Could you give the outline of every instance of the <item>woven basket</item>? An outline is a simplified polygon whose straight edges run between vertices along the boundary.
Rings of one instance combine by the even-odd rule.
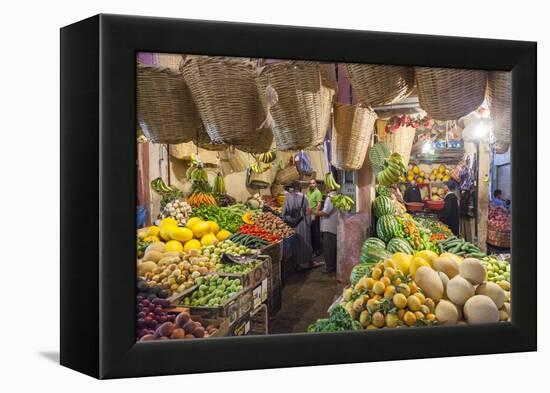
[[[487,80],[487,72],[480,70],[415,67],[415,74],[420,106],[433,118],[439,120],[456,120],[478,109],[485,99]]]
[[[213,142],[245,146],[254,145],[259,139],[257,129],[263,120],[262,106],[258,104],[258,95],[255,83],[256,68],[253,62],[235,58],[195,56],[190,56],[185,61],[182,70],[186,82],[196,103],[203,123],[208,134]]]
[[[510,146],[510,144],[508,143],[497,142],[495,144],[495,152],[498,154],[503,154],[507,152]]]
[[[331,144],[332,164],[337,168],[343,170],[359,170],[363,165],[371,138],[377,116],[375,112],[369,109],[350,105],[334,104],[334,126]]]
[[[195,144],[192,142],[183,143],[179,144],[169,145],[169,152],[172,157],[176,159],[183,160],[190,160],[192,155],[195,154],[197,149]]]
[[[392,133],[379,133],[379,140],[385,142],[393,153],[398,153],[401,155],[404,165],[407,166],[410,158],[413,143],[416,132],[416,129],[413,127],[401,127]]]
[[[498,142],[505,144],[510,142],[511,130],[511,108],[512,102],[511,95],[512,85],[510,72],[496,71],[490,71],[488,74],[488,84],[487,97],[492,120],[492,128],[493,134]]]
[[[290,165],[285,168],[278,171],[275,179],[278,184],[285,185],[291,184],[294,180],[299,180],[300,176],[299,172],[298,171],[294,165]]]
[[[271,125],[277,148],[281,150],[298,150],[321,144],[326,134],[330,122],[332,100],[336,91],[324,82],[328,74],[321,75],[321,64],[298,62],[279,62],[262,67],[257,79],[259,94],[267,114],[266,123]]]
[[[137,101],[138,119],[145,135],[150,142],[157,143],[164,143],[175,144],[189,141],[193,139],[197,129],[201,127],[201,122],[194,102],[185,82],[180,73],[169,68],[149,66],[137,63]]]
[[[493,227],[489,222],[487,232],[487,243],[494,246],[504,248],[510,248],[511,242],[511,231],[505,231],[499,230]]]
[[[226,163],[229,167],[229,172],[241,172],[247,169],[249,164],[249,160],[247,154],[233,147],[229,147],[227,150],[220,152],[220,160],[223,167]]]
[[[258,188],[266,188],[270,187],[273,181],[273,177],[271,169],[270,169],[260,173],[251,172],[249,179],[249,185]]]
[[[413,89],[414,85],[414,70],[412,67],[388,65],[358,64],[346,64],[346,73],[359,102],[365,105],[374,106],[396,103],[407,97]]]

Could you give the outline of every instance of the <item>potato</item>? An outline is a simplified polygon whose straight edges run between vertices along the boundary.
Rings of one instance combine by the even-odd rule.
[[[447,283],[446,294],[450,301],[457,305],[462,305],[471,297],[475,295],[475,289],[471,283],[467,280],[459,275],[460,276],[456,276]]]
[[[451,325],[457,323],[459,317],[457,309],[454,304],[449,301],[445,300],[441,300],[437,305],[435,309],[435,315],[440,324],[444,324]]]
[[[454,260],[448,257],[441,257],[434,259],[433,264],[434,269],[439,272],[443,272],[447,277],[452,279],[455,276],[459,274],[459,267],[458,263]]]
[[[160,252],[155,250],[150,250],[152,251],[147,251],[144,255],[143,260],[146,261],[152,261],[156,263],[157,262],[161,259],[163,258],[164,254]]]
[[[484,295],[475,295],[467,300],[464,306],[464,313],[466,321],[470,324],[474,324],[495,323],[499,321],[499,311],[491,298]]]
[[[491,298],[494,302],[497,308],[501,308],[504,304],[506,295],[504,290],[498,285],[492,282],[487,282],[480,284],[477,288],[475,293],[479,295],[485,295]]]
[[[459,272],[462,277],[468,280],[471,284],[476,285],[482,283],[485,279],[486,272],[484,267],[482,263],[478,259],[472,258],[466,258],[459,267]]]
[[[415,278],[416,283],[427,297],[431,298],[436,301],[439,301],[443,295],[444,291],[443,284],[437,272],[426,266],[422,266],[416,271]]]

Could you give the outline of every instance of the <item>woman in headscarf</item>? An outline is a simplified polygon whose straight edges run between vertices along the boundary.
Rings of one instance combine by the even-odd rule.
[[[287,193],[282,213],[284,221],[295,230],[294,265],[296,270],[304,270],[312,267],[311,226],[311,219],[307,197],[301,191],[301,187],[299,182],[295,181],[292,185],[287,187]]]

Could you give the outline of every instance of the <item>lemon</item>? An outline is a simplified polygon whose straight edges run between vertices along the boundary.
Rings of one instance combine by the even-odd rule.
[[[172,239],[177,240],[184,243],[193,238],[193,232],[189,228],[181,227],[172,227],[172,228],[169,234],[171,238]]]
[[[186,225],[187,228],[192,229],[193,226],[198,223],[202,222],[202,220],[200,218],[196,217],[192,217],[187,220]]]
[[[211,233],[216,234],[218,233],[220,229],[219,225],[216,222],[212,221],[207,221],[208,225],[209,223],[210,231]]]
[[[190,239],[192,240],[187,241],[184,246],[183,249],[186,253],[188,253],[192,250],[200,250],[202,246],[200,241],[195,239]]]
[[[167,242],[165,246],[165,252],[172,252],[170,251],[180,252],[184,249],[182,245],[179,241],[175,240],[171,240]]]
[[[168,217],[161,220],[160,225],[161,229],[164,226],[177,226],[178,222],[174,218],[170,217]]]
[[[218,240],[214,234],[210,233],[203,236],[200,241],[202,246],[208,246],[214,244],[214,245],[217,244]]]
[[[148,228],[148,235],[150,236],[154,236],[158,237],[158,236],[160,232],[160,228],[158,227],[153,225]]]
[[[220,241],[222,241],[226,239],[230,236],[232,235],[232,233],[224,229],[221,229],[216,235],[217,239]]]
[[[417,251],[414,255],[424,259],[430,263],[430,265],[433,265],[433,261],[437,258],[439,257],[436,253],[430,250],[423,250],[418,252]]]
[[[192,230],[195,237],[195,238],[199,239],[210,232],[210,225],[206,222],[202,221],[198,223],[194,225],[193,224]]]
[[[159,233],[161,238],[165,240],[166,241],[171,240],[170,234],[173,229],[177,228],[177,225],[165,224],[166,225],[161,225]]]

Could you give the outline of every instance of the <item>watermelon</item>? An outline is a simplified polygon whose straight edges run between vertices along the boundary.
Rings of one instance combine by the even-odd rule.
[[[395,209],[393,201],[390,197],[381,195],[381,196],[376,197],[373,203],[373,209],[375,216],[379,218],[382,216],[389,214],[394,214]]]
[[[383,248],[380,248],[376,246],[374,247],[366,247],[361,254],[360,259],[360,263],[370,265],[374,264],[382,260],[389,259],[392,257],[392,253]]]
[[[375,192],[376,190],[376,196],[385,196],[390,197],[392,196],[392,192],[390,189],[390,188],[378,184],[376,187]]]
[[[376,225],[376,231],[379,238],[386,242],[395,237],[400,225],[396,218],[392,215],[388,214],[389,215],[384,215],[379,218]]]
[[[364,241],[362,248],[362,252],[363,252],[369,247],[386,249],[386,245],[381,239],[374,237],[370,237]]]
[[[387,250],[393,253],[400,252],[411,255],[413,254],[413,250],[410,244],[406,239],[400,238],[393,238],[388,242],[387,246]]]
[[[365,275],[370,273],[370,266],[366,264],[359,264],[354,266],[350,275],[350,282],[353,286]]]

